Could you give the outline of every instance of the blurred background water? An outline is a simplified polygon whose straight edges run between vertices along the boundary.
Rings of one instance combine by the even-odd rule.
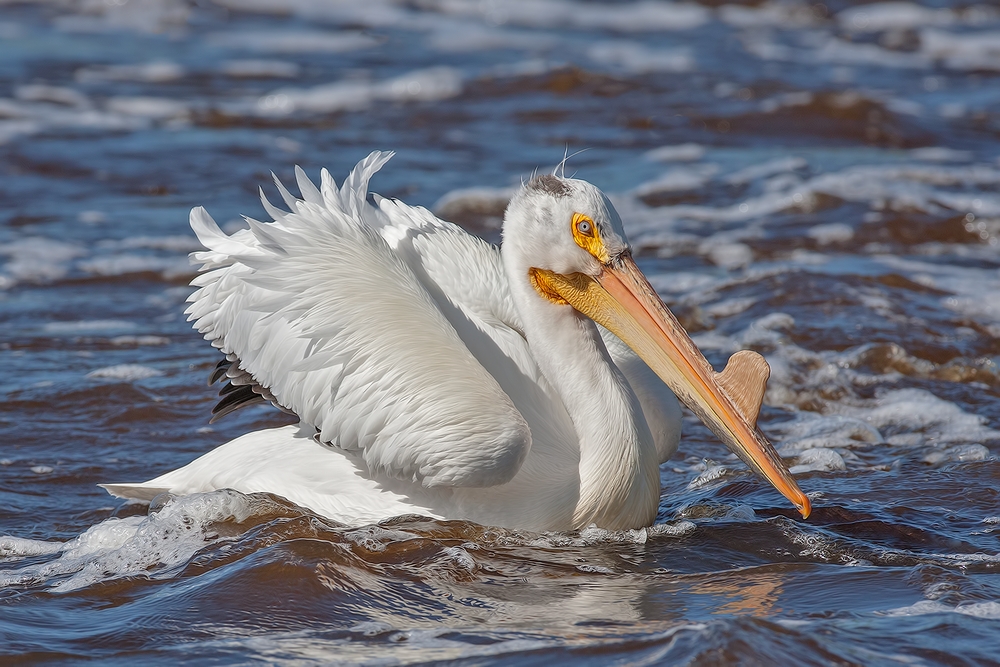
[[[3,0],[0,11],[0,661],[176,664],[499,662],[825,664],[997,664],[1000,660],[1000,390],[1000,8],[973,0],[865,3],[836,0],[567,1]],[[208,426],[215,395],[203,382],[218,354],[189,328],[182,314],[196,241],[186,225],[189,207],[203,205],[230,230],[259,213],[258,185],[273,195],[270,170],[290,184],[296,163],[315,176],[324,165],[338,178],[373,148],[399,151],[373,183],[374,191],[425,206],[494,242],[510,188],[575,151],[567,169],[611,193],[646,273],[718,369],[735,349],[758,349],[773,367],[761,421],[817,508],[807,522],[733,457],[689,414],[678,456],[662,467],[663,494],[656,526],[641,531],[536,534],[413,518],[351,530],[276,498],[224,492],[126,506],[95,486],[96,482],[152,478],[246,431],[289,420],[273,409],[253,408]]]

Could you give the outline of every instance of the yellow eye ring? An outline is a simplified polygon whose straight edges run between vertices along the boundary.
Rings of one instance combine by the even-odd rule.
[[[609,256],[600,237],[600,233],[593,220],[588,216],[581,213],[574,213],[572,219],[572,224],[571,228],[574,240],[578,246],[582,248],[588,252],[602,263],[607,263],[609,260]]]

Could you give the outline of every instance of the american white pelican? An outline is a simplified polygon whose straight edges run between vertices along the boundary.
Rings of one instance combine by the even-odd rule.
[[[747,351],[734,354],[724,371],[716,374],[633,262],[619,215],[605,195],[588,182],[548,175],[531,179],[513,198],[505,214],[502,249],[496,248],[421,208],[367,194],[369,179],[393,154],[374,152],[358,165],[339,189],[325,169],[319,189],[297,168],[299,200],[275,180],[290,213],[261,200],[273,223],[248,220],[250,228],[226,236],[202,207],[192,210],[190,224],[207,250],[192,256],[203,265],[187,312],[195,327],[227,356],[212,379],[229,378],[218,413],[264,398],[300,417],[301,424],[245,434],[185,466],[144,483],[103,485],[115,496],[148,500],[162,492],[181,494],[231,488],[243,492],[270,492],[342,522],[359,524],[408,513],[535,530],[565,530],[589,526],[624,529],[647,526],[655,519],[660,492],[659,465],[676,450],[680,434],[679,396],[728,446],[808,516],[811,505],[756,424],[769,370],[761,355]]]

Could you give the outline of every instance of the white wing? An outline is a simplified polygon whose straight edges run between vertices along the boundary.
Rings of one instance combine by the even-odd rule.
[[[366,202],[368,180],[392,155],[374,152],[355,169],[339,190],[325,169],[319,190],[298,169],[296,173],[303,200],[296,199],[278,185],[291,213],[281,212],[261,197],[273,223],[248,220],[250,228],[227,237],[202,207],[192,210],[191,225],[208,251],[193,254],[206,271],[191,283],[197,287],[187,312],[195,327],[273,395],[276,401],[319,429],[319,438],[344,450],[359,453],[374,474],[435,486],[488,486],[506,483],[515,475],[531,446],[531,431],[511,400],[468,348],[425,285],[388,245],[372,223],[385,224],[384,215]],[[465,283],[483,279],[482,275],[471,275]]]
[[[423,207],[412,207],[396,200],[377,198],[386,224],[380,231],[395,252],[412,270],[471,352],[509,396],[531,428],[533,469],[526,474],[544,477],[538,482],[553,484],[567,472],[560,468],[578,456],[578,436],[561,400],[541,372],[522,333],[520,320],[509,294],[509,288],[498,248],[468,233],[456,225],[439,219]]]
[[[486,324],[521,331],[520,319],[509,295],[507,280],[497,248],[483,240],[470,234],[457,225],[439,219],[425,208],[410,206],[400,201],[377,197],[379,208],[387,223],[381,230],[383,237],[408,266],[415,267],[419,279],[433,291],[437,290],[463,312],[482,320]]]

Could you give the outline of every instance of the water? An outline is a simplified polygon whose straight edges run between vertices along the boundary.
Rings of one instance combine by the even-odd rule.
[[[997,363],[1000,351],[1000,9],[948,0],[864,5],[841,1],[732,3],[412,2],[73,0],[0,6],[0,359],[0,660],[163,664],[499,662],[773,664],[997,664],[1000,633],[1000,398]],[[347,529],[274,497],[221,492],[129,506],[106,496],[96,482],[152,478],[244,432],[289,421],[274,409],[252,408],[208,427],[214,392],[203,383],[218,354],[189,328],[181,314],[195,241],[185,222],[190,206],[203,204],[230,230],[260,211],[255,188],[271,189],[269,169],[289,183],[296,163],[314,175],[325,165],[338,177],[376,147],[399,152],[373,183],[375,191],[429,207],[494,241],[507,193],[520,179],[580,149],[568,168],[612,193],[646,273],[718,369],[737,348],[758,349],[773,367],[761,422],[813,500],[815,514],[804,522],[768,484],[756,479],[689,415],[679,454],[662,468],[663,493],[656,525],[641,531],[535,534],[410,517],[361,529]]]

